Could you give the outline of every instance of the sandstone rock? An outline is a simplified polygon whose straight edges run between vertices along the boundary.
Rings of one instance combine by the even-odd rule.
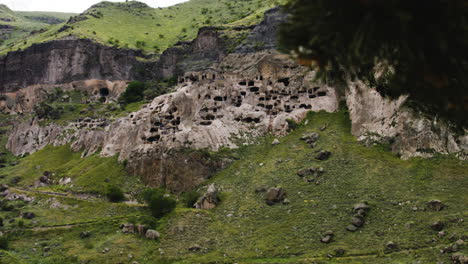
[[[148,227],[144,225],[139,224],[139,225],[136,226],[137,233],[140,235],[145,235],[147,233]]]
[[[134,225],[130,223],[126,223],[121,226],[121,229],[124,234],[131,234],[135,233],[135,229]]]
[[[148,239],[154,240],[159,239],[160,235],[157,231],[149,229],[149,230],[146,231],[145,237]]]
[[[363,218],[358,216],[356,216],[352,218],[351,223],[353,225],[357,227],[361,227],[363,226],[365,222]]]
[[[331,242],[333,237],[331,235],[327,235],[323,237],[322,237],[320,241],[323,243],[329,243]]]
[[[432,210],[435,211],[440,211],[445,208],[445,205],[439,200],[430,200],[432,201],[428,202],[427,207]]]
[[[26,212],[22,214],[22,217],[26,219],[32,219],[36,217],[36,215],[34,213],[30,212]]]
[[[0,184],[0,192],[3,192],[9,189],[8,185],[2,184]]]
[[[80,233],[80,238],[82,238],[82,239],[90,237],[91,233],[90,231],[84,231]]]
[[[316,155],[315,159],[320,160],[322,161],[327,160],[330,158],[331,154],[331,152],[327,151],[321,151],[320,153]]]
[[[41,176],[39,179],[40,182],[46,184],[50,183],[49,182],[49,178],[46,176]]]
[[[344,255],[345,254],[345,250],[341,248],[337,248],[339,249],[335,249],[335,256],[340,257]]]
[[[385,249],[392,250],[393,250],[397,248],[397,244],[391,241],[387,243],[385,247],[387,248]]]
[[[437,221],[431,224],[431,229],[435,231],[441,231],[444,227],[444,223],[440,221]]]
[[[360,203],[355,205],[354,204],[353,211],[355,212],[359,212],[361,210],[365,212],[367,212],[370,208],[368,204],[366,203]]]
[[[358,230],[359,229],[355,226],[351,224],[352,225],[348,225],[346,229],[348,230],[346,231],[354,232]]]
[[[200,245],[196,244],[192,246],[188,249],[188,250],[192,252],[197,252],[203,249],[202,248]]]
[[[306,143],[310,145],[316,143],[320,136],[318,133],[307,133],[309,134],[304,134],[301,138],[301,140],[305,141]]]
[[[195,207],[195,208],[200,209],[212,209],[216,207],[219,203],[220,202],[218,197],[219,191],[217,187],[213,184],[211,185],[210,185],[206,193],[196,202]]]
[[[265,195],[265,200],[268,205],[273,205],[277,203],[282,202],[286,197],[286,193],[283,188],[275,188],[271,187],[273,188],[269,188]]]
[[[274,139],[272,143],[272,145],[279,145],[280,143],[281,142],[277,139]]]
[[[267,191],[268,190],[264,187],[260,187],[256,189],[255,188],[255,193],[262,193]]]
[[[352,124],[352,134],[362,141],[371,140],[377,142],[387,142],[392,141],[392,151],[405,159],[412,157],[431,157],[436,153],[441,153],[445,154],[452,153],[456,154],[462,159],[468,158],[466,152],[468,149],[468,136],[465,130],[461,135],[451,130],[450,125],[443,121],[422,115],[417,111],[406,106],[408,95],[402,96],[394,100],[381,96],[377,90],[366,85],[361,81],[348,81],[346,96],[346,100],[349,111]]]

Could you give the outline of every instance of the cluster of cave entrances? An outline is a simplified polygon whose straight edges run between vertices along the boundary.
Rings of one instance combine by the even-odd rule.
[[[263,118],[270,116],[275,116],[281,113],[290,113],[299,109],[311,109],[315,99],[327,96],[327,87],[310,86],[301,78],[290,78],[286,77],[274,79],[257,76],[249,78],[232,74],[223,74],[213,71],[200,73],[189,73],[179,79],[179,87],[190,86],[198,92],[197,97],[200,107],[195,123],[202,126],[211,126],[215,120],[223,118],[226,109],[230,107],[244,110],[244,105],[248,105],[244,111],[230,111],[234,115],[234,121],[254,124],[262,122]],[[152,126],[149,132],[150,136],[146,138],[147,142],[152,143],[160,141],[163,136],[173,134],[178,131],[183,117],[175,105],[168,110],[152,116]]]

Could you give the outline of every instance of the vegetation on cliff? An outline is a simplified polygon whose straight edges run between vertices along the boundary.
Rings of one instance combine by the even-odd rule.
[[[130,259],[139,263],[294,263],[400,263],[449,261],[451,254],[439,252],[454,244],[456,240],[466,236],[464,205],[468,202],[462,186],[468,184],[465,173],[468,168],[466,163],[455,158],[439,156],[428,160],[416,158],[405,161],[395,156],[383,145],[364,147],[350,134],[350,125],[346,111],[333,114],[313,113],[278,145],[272,145],[273,137],[264,137],[255,145],[235,150],[231,155],[239,159],[207,182],[206,186],[214,183],[220,188],[221,205],[211,210],[187,209],[186,200],[181,197],[175,211],[154,222],[148,209],[122,204],[110,204],[103,201],[80,201],[71,196],[64,198],[45,194],[23,193],[37,198],[34,203],[16,204],[15,210],[36,212],[35,224],[25,219],[24,226],[37,229],[8,233],[10,251],[2,251],[4,263],[56,263],[60,261],[71,263],[89,261],[98,263],[126,261]],[[1,172],[24,177],[19,186],[28,186],[45,169],[72,176],[71,171],[78,172],[93,165],[83,166],[78,154],[58,154],[68,153],[64,147],[46,149],[50,155],[34,154],[22,161],[14,174],[10,168]],[[151,223],[162,236],[156,242],[137,235],[118,232],[120,223]],[[354,232],[346,230],[353,218],[353,206],[366,201],[369,208],[363,227]],[[263,190],[272,187],[282,187],[287,195],[287,201],[270,206],[265,203]],[[5,232],[15,227],[18,222],[17,213],[0,212],[6,223]],[[302,178],[297,173],[311,167],[323,167],[324,174]],[[300,138],[312,132],[320,134],[316,147],[312,148]],[[92,185],[105,184],[104,178],[111,166],[87,180]],[[45,202],[52,197],[64,205],[70,205],[69,209],[51,209]],[[428,204],[431,200],[440,200],[445,205],[441,211],[433,211]],[[74,222],[70,229],[48,228],[41,229],[37,227]],[[315,159],[319,150],[331,151],[330,159],[323,161]],[[327,244],[319,242],[326,231],[333,231],[333,240]],[[445,224],[441,232],[433,230],[430,226],[437,220]],[[54,157],[74,157],[65,162],[51,162]],[[68,190],[79,188],[78,182],[87,177],[77,174],[76,185]],[[79,238],[83,230],[91,233],[90,238]],[[36,171],[37,164],[51,164],[42,167]],[[43,250],[46,246],[50,248],[45,257]],[[3,182],[9,182],[12,177],[8,176]],[[9,223],[10,219],[16,219],[15,223]],[[129,178],[122,177],[127,184]],[[462,245],[461,252],[467,252]],[[90,159],[98,161],[97,156]]]
[[[292,0],[285,8],[291,15],[289,22],[284,25],[281,34],[283,47],[296,52],[305,64],[319,67],[324,77],[330,80],[345,79],[349,77],[362,79],[372,86],[377,88],[381,94],[395,98],[408,93],[412,99],[433,115],[442,115],[467,127],[466,114],[468,110],[466,93],[468,64],[468,53],[466,47],[468,43],[468,8],[464,0],[449,1],[433,0],[424,2],[423,7],[419,1],[396,0],[392,1],[368,0],[341,1],[337,0]]]

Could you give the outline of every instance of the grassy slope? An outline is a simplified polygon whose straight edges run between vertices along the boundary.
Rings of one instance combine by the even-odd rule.
[[[0,43],[0,49],[4,49],[8,46],[20,41],[24,41],[28,37],[32,31],[48,28],[51,25],[26,18],[25,16],[45,16],[58,18],[63,20],[67,20],[67,19],[74,14],[51,12],[19,12],[10,10],[7,6],[0,4],[0,19],[8,19],[13,21],[0,20],[0,25],[7,25],[15,27],[15,29],[9,37],[2,43],[4,44]]]
[[[21,177],[22,179],[17,186],[22,187],[30,187],[43,175],[44,171],[49,171],[57,174],[52,179],[59,180],[62,178],[71,178],[73,187],[60,187],[56,186],[53,188],[60,188],[55,190],[65,190],[72,189],[73,191],[105,194],[107,185],[111,184],[120,186],[130,190],[129,187],[135,184],[135,180],[127,175],[122,164],[119,164],[116,157],[112,158],[101,158],[96,155],[81,159],[81,153],[74,152],[67,146],[55,147],[49,146],[21,160],[19,165],[5,168],[1,172],[5,177],[4,182],[9,183],[13,177]]]
[[[15,13],[24,17],[50,17],[59,19],[65,21],[69,19],[69,18],[78,14],[74,13],[70,13],[56,12],[36,11],[15,11]]]
[[[116,3],[106,2],[103,6],[91,8],[86,12],[88,19],[72,24],[70,29],[59,33],[58,31],[63,25],[52,26],[47,32],[28,38],[26,44],[22,41],[12,47],[0,49],[0,53],[5,53],[11,50],[23,49],[34,43],[47,41],[66,36],[70,34],[93,39],[108,45],[117,45],[121,47],[139,48],[149,52],[155,52],[156,46],[161,52],[181,40],[190,40],[195,37],[200,27],[214,25],[226,25],[230,23],[239,24],[234,22],[241,20],[243,25],[258,23],[262,19],[263,13],[270,7],[270,3],[262,0],[240,0],[235,2],[228,0],[192,0],[167,8],[138,7],[133,1],[126,3]],[[97,18],[88,14],[99,14],[103,17]],[[144,46],[137,46],[137,41],[144,42]]]
[[[64,213],[59,213],[57,222],[76,221],[99,218],[106,214],[111,217],[105,222],[75,227],[65,230],[53,230],[19,233],[12,237],[11,250],[2,254],[4,263],[79,263],[84,260],[90,260],[94,263],[106,263],[129,262],[128,253],[139,263],[395,263],[435,263],[439,261],[449,261],[450,256],[439,254],[440,248],[451,243],[448,238],[450,234],[467,235],[466,222],[456,222],[458,218],[467,218],[466,206],[468,198],[462,186],[467,186],[468,163],[451,157],[438,157],[428,160],[421,159],[401,160],[389,152],[385,146],[365,147],[359,144],[350,132],[348,115],[344,111],[334,114],[320,113],[310,114],[308,125],[302,125],[295,131],[281,140],[281,145],[271,146],[272,137],[262,138],[257,145],[242,148],[232,153],[240,159],[206,183],[215,183],[222,188],[222,204],[214,210],[208,211],[180,208],[160,221],[158,229],[163,236],[160,242],[146,240],[134,235],[124,235],[116,231],[119,223],[129,221],[112,218],[122,215],[148,213],[134,208],[100,209],[85,205],[65,220]],[[351,206],[362,201],[368,201],[371,208],[365,227],[352,234],[345,230],[352,216]],[[290,205],[267,206],[263,200],[263,195],[253,192],[257,187],[281,186],[287,191]],[[323,166],[327,172],[319,179],[320,185],[304,182],[296,175],[297,171],[312,166]],[[441,199],[448,207],[441,212],[426,211],[413,211],[412,207],[424,208],[430,199]],[[304,132],[319,132],[321,137],[315,150],[310,148],[299,139]],[[437,219],[446,222],[447,236],[441,238],[428,226]],[[313,159],[315,152],[320,149],[333,151],[333,155],[328,161],[320,162]],[[320,233],[333,229],[336,240],[330,244],[320,244]],[[43,211],[38,218],[41,223],[54,224],[54,219],[44,217],[45,213],[56,214],[43,206]],[[387,241],[393,241],[399,245],[398,251],[391,253],[383,251]],[[43,164],[50,164],[54,158],[50,155],[30,156]],[[345,257],[329,259],[325,257],[339,248],[346,250]],[[38,245],[52,246],[51,257],[43,257]],[[79,239],[79,231],[90,230],[93,234],[90,239]],[[195,253],[187,250],[197,243],[204,249]],[[106,246],[112,250],[106,254],[100,253]],[[318,129],[328,123],[328,127],[324,132]],[[72,161],[63,163],[73,165],[81,162]],[[32,169],[26,158],[23,164]],[[67,165],[61,166],[57,161],[58,168],[73,167]],[[33,252],[31,248],[38,248],[39,252]],[[461,252],[468,253],[465,247]]]
[[[446,233],[468,234],[466,223],[456,223],[451,220],[468,217],[466,206],[468,199],[465,190],[459,187],[468,185],[468,163],[447,157],[440,157],[429,160],[417,159],[406,161],[397,158],[381,146],[369,148],[360,145],[349,132],[349,122],[346,115],[342,112],[337,114],[320,113],[312,115],[309,125],[302,127],[283,139],[279,146],[271,146],[271,138],[259,145],[245,149],[240,160],[211,180],[222,187],[224,200],[221,206],[212,211],[205,213],[207,217],[196,217],[196,212],[189,212],[171,220],[161,245],[167,255],[190,259],[179,263],[208,263],[215,260],[228,262],[249,263],[307,263],[316,258],[326,261],[327,254],[333,254],[336,248],[346,249],[346,256],[359,255],[372,255],[363,259],[353,258],[335,262],[344,263],[411,263],[419,259],[423,263],[435,263],[434,259],[448,261],[448,256],[439,254],[435,247],[449,244],[447,237],[441,238],[428,227],[433,221],[441,220],[447,223]],[[366,226],[356,233],[351,233],[345,230],[352,216],[352,205],[363,201],[369,202],[371,209]],[[282,186],[287,191],[290,205],[267,206],[263,200],[263,194],[254,194],[257,187]],[[297,171],[312,166],[323,166],[327,172],[319,179],[320,185],[304,182],[296,175]],[[439,199],[448,205],[448,209],[440,212],[422,211],[412,211],[412,207],[424,208],[430,199]],[[312,149],[298,139],[305,132],[317,132],[322,134],[316,149]],[[392,240],[402,249],[413,248],[418,249],[405,254],[383,255],[385,244]],[[332,159],[319,163],[313,158],[318,148],[333,151]],[[320,243],[320,233],[333,229],[336,235],[335,241],[328,245]],[[189,253],[187,249],[196,244],[208,249],[206,254]],[[186,233],[175,233],[170,229],[179,225],[188,225]],[[329,122],[329,128],[322,133],[317,129]]]

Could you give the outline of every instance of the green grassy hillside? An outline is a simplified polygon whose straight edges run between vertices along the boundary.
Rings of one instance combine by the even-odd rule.
[[[271,5],[270,1],[256,0],[241,0],[237,1],[223,0],[193,0],[166,8],[152,8],[140,2],[132,1],[122,3],[102,2],[90,8],[79,16],[74,18],[72,22],[53,26],[48,31],[17,42],[14,46],[0,48],[0,53],[5,53],[12,50],[23,49],[34,43],[43,42],[70,35],[94,39],[107,45],[146,50],[144,51],[159,53],[172,46],[179,41],[192,40],[196,35],[200,27],[207,26],[227,26],[231,23],[235,25],[249,25],[257,23],[263,18],[263,14]],[[240,24],[235,21],[242,21]]]
[[[393,155],[386,146],[378,145],[369,148],[362,145],[350,134],[350,124],[346,110],[336,113],[311,113],[304,123],[274,146],[272,136],[259,139],[258,144],[230,152],[237,160],[205,184],[215,183],[221,190],[221,204],[213,210],[186,209],[181,201],[175,211],[155,224],[162,237],[159,241],[151,241],[136,235],[125,235],[117,231],[120,223],[131,222],[140,223],[150,215],[143,207],[110,204],[108,209],[93,209],[104,207],[103,201],[87,202],[77,201],[72,197],[60,199],[63,204],[78,205],[77,212],[58,213],[55,220],[49,216],[56,213],[42,202],[52,197],[38,195],[37,206],[29,204],[23,209],[37,212],[40,225],[48,226],[58,223],[74,223],[67,229],[45,228],[8,233],[10,250],[1,252],[2,263],[128,263],[134,261],[141,263],[355,263],[450,263],[451,253],[441,255],[440,251],[461,238],[466,239],[468,229],[466,225],[468,197],[463,186],[468,186],[468,163],[449,156],[439,156],[428,160],[416,158],[405,161]],[[34,154],[22,161],[24,168],[7,168],[0,172],[27,178],[34,178],[39,175],[32,171],[39,163],[70,175],[74,168],[85,161],[76,161],[74,154],[60,155],[67,161],[55,162],[56,153],[62,153],[67,148],[48,148],[49,155]],[[366,217],[364,226],[355,232],[346,231],[353,215],[352,206],[366,201],[370,208]],[[266,205],[263,193],[255,190],[270,187],[282,187],[286,191],[289,204]],[[325,172],[318,177],[308,176],[313,182],[305,182],[296,172],[311,167],[323,167]],[[304,133],[319,132],[320,137],[315,148],[310,148],[301,138]],[[446,207],[440,211],[429,210],[426,203],[438,198]],[[321,162],[314,158],[320,149],[331,151],[331,158]],[[332,243],[324,244],[319,241],[328,229],[335,233]],[[429,227],[436,221],[442,221],[445,225],[441,234]],[[79,233],[86,230],[91,232],[91,238],[79,239]],[[462,243],[457,250],[466,255],[468,250]],[[386,249],[386,244],[391,241],[395,243],[396,249]],[[43,247],[49,247],[50,251],[44,256]],[[7,231],[17,224],[8,224]],[[10,181],[9,176],[0,182]],[[28,219],[27,226],[34,226]],[[102,253],[105,248],[110,250],[106,253]]]
[[[4,49],[11,46],[15,43],[22,41],[30,36],[32,32],[38,33],[44,31],[52,24],[61,23],[68,20],[74,14],[54,12],[23,12],[13,11],[6,6],[7,5],[0,4],[0,49]]]

